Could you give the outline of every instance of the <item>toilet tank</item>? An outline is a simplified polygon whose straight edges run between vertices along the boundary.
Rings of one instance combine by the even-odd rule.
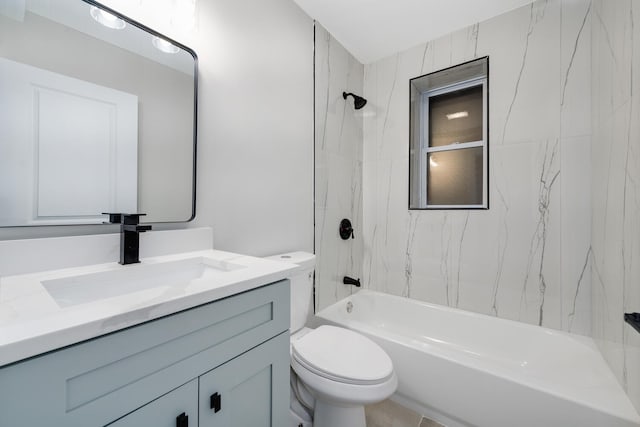
[[[315,263],[315,255],[311,253],[298,251],[271,256],[266,258],[291,263],[300,266],[288,278],[290,281],[290,299],[291,303],[290,322],[290,332],[291,334],[303,328],[312,310],[313,301],[312,298]]]

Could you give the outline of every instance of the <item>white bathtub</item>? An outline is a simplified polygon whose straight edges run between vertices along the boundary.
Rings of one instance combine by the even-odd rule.
[[[365,334],[382,346],[392,359],[399,379],[399,389],[392,399],[450,427],[472,426],[485,427],[620,427],[640,426],[640,418],[608,367],[591,339],[576,335],[366,290],[362,291],[321,311],[316,315],[315,322],[342,326]],[[346,311],[348,303],[352,304],[351,312]]]

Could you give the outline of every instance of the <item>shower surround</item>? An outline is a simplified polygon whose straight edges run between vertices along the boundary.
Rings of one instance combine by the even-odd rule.
[[[343,91],[362,95],[364,67],[317,22],[315,28],[315,247],[317,258],[315,285],[316,308],[323,308],[349,295],[354,291],[353,286],[347,286],[342,283],[343,276],[362,278],[363,225],[362,194],[362,120],[363,110],[356,111],[353,106],[353,99],[343,99]],[[350,219],[354,228],[354,239],[342,240],[337,232],[342,218]]]
[[[363,189],[365,232],[363,269],[364,286],[371,289],[514,320],[587,335],[590,331],[590,194],[586,188],[590,180],[590,2],[570,0],[539,1],[365,66],[364,96],[370,100],[369,113],[364,120],[364,162]],[[489,210],[408,210],[408,155],[409,79],[484,56],[489,56]]]
[[[595,0],[593,4],[592,80],[593,124],[592,166],[593,172],[591,183],[593,206],[592,236],[593,336],[613,371],[636,407],[640,412],[640,334],[623,321],[623,312],[640,312],[640,189],[638,185],[640,178],[640,89],[640,2],[636,0],[626,1]]]
[[[315,50],[315,210],[317,267],[316,276],[316,309],[322,309],[354,291],[342,284],[342,276],[362,277],[365,288],[586,335],[590,334],[591,298],[590,193],[586,188],[590,181],[590,72],[591,2],[584,0],[542,0],[362,67],[320,24],[316,23]],[[408,155],[409,79],[486,55],[490,56],[489,109],[489,183],[490,209],[485,211],[408,210]],[[342,217],[351,217],[356,229],[355,240],[341,241],[336,230]],[[341,98],[343,90],[363,95],[369,103],[359,112]]]
[[[331,36],[316,23],[316,248],[319,258],[316,286],[316,309],[322,309],[353,291],[341,284],[343,273],[361,277],[365,288],[560,330],[592,336],[636,408],[640,411],[640,335],[623,322],[623,312],[640,311],[640,213],[640,196],[635,185],[640,179],[640,4],[639,0],[541,0],[365,66],[363,88],[359,88],[362,66]],[[490,56],[489,115],[490,209],[485,211],[408,211],[408,151],[409,79],[486,55]],[[356,241],[343,242],[337,235],[337,224],[344,215],[352,215],[356,226]],[[341,99],[343,89],[363,95],[369,103],[357,113]]]

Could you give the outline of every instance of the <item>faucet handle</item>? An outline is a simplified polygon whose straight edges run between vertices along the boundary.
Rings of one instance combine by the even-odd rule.
[[[118,224],[122,222],[122,213],[111,213],[103,212],[102,215],[109,215],[109,221],[104,223],[113,224]]]
[[[123,214],[122,219],[121,227],[122,231],[144,232],[152,229],[152,225],[140,225],[139,220],[140,216],[144,216],[147,214],[139,213],[134,214]]]
[[[139,224],[139,220],[140,216],[146,216],[146,213],[134,213],[130,214],[122,213],[107,213],[103,212],[102,215],[109,215],[109,223],[114,224],[128,224],[135,225]]]
[[[122,214],[122,224],[138,225],[141,216],[146,216],[146,214],[144,213],[135,213],[131,214]]]

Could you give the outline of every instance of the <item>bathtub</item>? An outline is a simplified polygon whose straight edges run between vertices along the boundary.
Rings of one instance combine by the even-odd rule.
[[[391,357],[399,380],[399,387],[392,399],[449,427],[623,427],[640,426],[640,418],[591,339],[585,337],[470,312],[370,291],[363,290],[315,314],[314,323],[337,325],[358,331],[376,341]]]

